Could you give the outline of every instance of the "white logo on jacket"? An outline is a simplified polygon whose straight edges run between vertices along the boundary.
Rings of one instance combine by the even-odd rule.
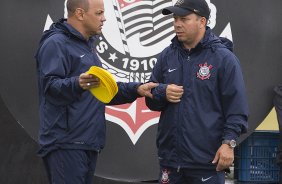
[[[208,65],[206,61],[204,64],[199,64],[200,69],[199,70],[197,73],[197,77],[201,79],[201,80],[205,80],[210,78],[211,74],[210,71],[213,67],[212,65]]]

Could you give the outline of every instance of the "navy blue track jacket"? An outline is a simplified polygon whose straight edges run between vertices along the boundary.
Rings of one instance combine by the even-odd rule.
[[[152,110],[161,111],[161,114],[158,127],[157,142],[158,154],[161,166],[167,166],[177,168],[206,169],[215,169],[216,166],[211,163],[223,139],[237,139],[241,133],[246,132],[248,115],[248,108],[244,83],[239,61],[232,52],[233,46],[232,42],[227,39],[219,38],[214,35],[208,26],[205,35],[197,46],[189,51],[185,49],[176,37],[172,40],[172,44],[162,51],[153,70],[150,80],[161,84],[153,90],[154,100],[146,98],[146,104]],[[168,84],[174,84],[183,86],[184,92],[180,103],[169,103],[166,99],[166,88]]]
[[[76,30],[62,19],[58,22],[53,24],[48,31],[45,32],[40,42],[38,50],[36,54],[39,95],[40,126],[39,135],[39,142],[40,146],[39,155],[44,156],[53,150],[60,149],[79,149],[99,151],[105,146],[105,105],[99,101],[88,91],[83,90],[79,85],[78,80],[80,74],[86,72],[93,65],[101,67],[101,63],[96,53],[94,46],[94,37],[87,40]],[[109,104],[117,104],[133,102],[138,97],[136,89],[139,83],[118,83],[119,92]]]

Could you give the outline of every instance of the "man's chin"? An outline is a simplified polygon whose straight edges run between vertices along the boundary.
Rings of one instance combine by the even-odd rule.
[[[184,41],[184,38],[180,36],[177,36],[178,40],[182,42]]]
[[[94,32],[90,35],[92,36],[101,35],[102,33],[102,31],[96,31],[98,32]]]

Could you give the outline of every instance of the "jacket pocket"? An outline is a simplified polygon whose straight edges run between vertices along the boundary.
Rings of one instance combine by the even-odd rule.
[[[60,129],[64,130],[68,130],[68,123],[67,114],[68,114],[66,106],[56,106],[46,101],[44,107],[44,119],[43,130],[48,132],[52,130]]]

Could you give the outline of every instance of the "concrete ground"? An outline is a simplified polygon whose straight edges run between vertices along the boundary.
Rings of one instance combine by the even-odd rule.
[[[225,184],[235,184],[234,175],[234,170],[232,166],[231,169],[230,167],[231,173],[230,174],[226,174],[226,176],[225,179],[226,177]]]
[[[235,181],[231,179],[226,179],[225,184],[235,184]]]

